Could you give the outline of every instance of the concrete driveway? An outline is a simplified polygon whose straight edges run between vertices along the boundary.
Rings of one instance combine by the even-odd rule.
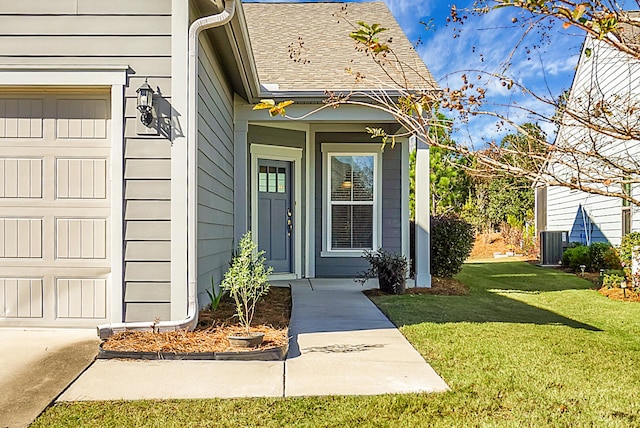
[[[0,329],[0,427],[26,427],[72,382],[93,362],[97,353],[99,340],[94,329],[61,330],[55,329],[28,330],[16,329]]]

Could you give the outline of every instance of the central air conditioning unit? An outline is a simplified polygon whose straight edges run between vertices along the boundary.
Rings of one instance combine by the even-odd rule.
[[[542,231],[540,234],[540,250],[541,252],[540,259],[542,266],[553,266],[560,265],[564,250],[569,246],[569,232],[563,231]]]

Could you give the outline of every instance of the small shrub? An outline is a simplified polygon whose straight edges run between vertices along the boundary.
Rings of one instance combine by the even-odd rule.
[[[596,272],[602,269],[620,269],[620,263],[616,251],[611,244],[600,242],[594,242],[589,247],[590,270]]]
[[[589,251],[589,247],[577,243],[573,243],[573,245],[565,250],[562,256],[562,265],[575,271],[580,271],[580,265],[583,265],[588,268],[590,265]]]
[[[607,269],[622,270],[621,262],[618,254],[618,250],[615,247],[612,246],[605,252],[604,257],[604,266],[601,268]]]
[[[225,273],[224,278],[220,286],[223,290],[227,291],[234,300],[236,307],[236,314],[241,325],[245,328],[245,332],[249,334],[256,306],[261,297],[268,292],[270,285],[267,280],[273,268],[265,268],[265,262],[264,251],[257,251],[257,246],[251,238],[251,232],[247,232],[241,239],[236,253],[232,260],[229,270]]]
[[[444,215],[446,216],[435,216],[431,217],[431,271],[432,275],[445,278],[450,278],[459,273],[464,262],[470,254],[474,243],[474,233],[472,225],[466,221],[458,217]]]
[[[620,288],[621,281],[625,280],[625,275],[623,271],[610,271],[612,272],[605,273],[602,277],[602,282],[601,286],[608,289],[615,288]]]
[[[378,278],[380,290],[388,294],[404,294],[406,281],[407,269],[407,262],[406,257],[400,254],[388,252],[382,249],[375,251],[366,251],[362,257],[366,259],[370,265],[369,269],[361,274],[357,281],[363,284],[369,279]]]

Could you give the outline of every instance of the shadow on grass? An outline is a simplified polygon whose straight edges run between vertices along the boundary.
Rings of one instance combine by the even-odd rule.
[[[528,265],[524,263],[488,263],[465,265],[464,270],[457,278],[469,285],[472,292],[466,296],[406,295],[390,298],[375,299],[376,304],[386,313],[392,313],[396,325],[400,326],[424,323],[512,323],[546,325],[563,325],[573,328],[594,331],[602,331],[595,327],[542,308],[536,307],[503,294],[537,294],[549,292],[590,288],[590,283],[574,276],[559,271]]]

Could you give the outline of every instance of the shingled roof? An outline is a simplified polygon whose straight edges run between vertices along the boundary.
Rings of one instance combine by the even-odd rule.
[[[623,43],[627,44],[631,49],[640,54],[640,11],[625,11],[625,15],[622,16],[628,21],[620,24],[620,29],[616,34],[622,39]]]
[[[290,91],[318,91],[329,90],[338,91],[378,89],[384,86],[387,90],[391,80],[373,60],[355,49],[355,43],[349,36],[358,20],[371,24],[377,23],[390,30],[383,33],[381,39],[393,38],[390,45],[404,66],[405,74],[411,89],[436,89],[436,84],[431,74],[384,3],[380,2],[358,3],[315,3],[244,3],[243,7],[249,31],[251,44],[261,85],[269,90]],[[301,61],[295,62],[290,56],[290,47],[299,48],[301,41],[303,48],[298,49]],[[402,83],[402,74],[392,66],[385,69],[392,70],[392,78]],[[355,79],[356,72],[364,75],[364,79]]]

